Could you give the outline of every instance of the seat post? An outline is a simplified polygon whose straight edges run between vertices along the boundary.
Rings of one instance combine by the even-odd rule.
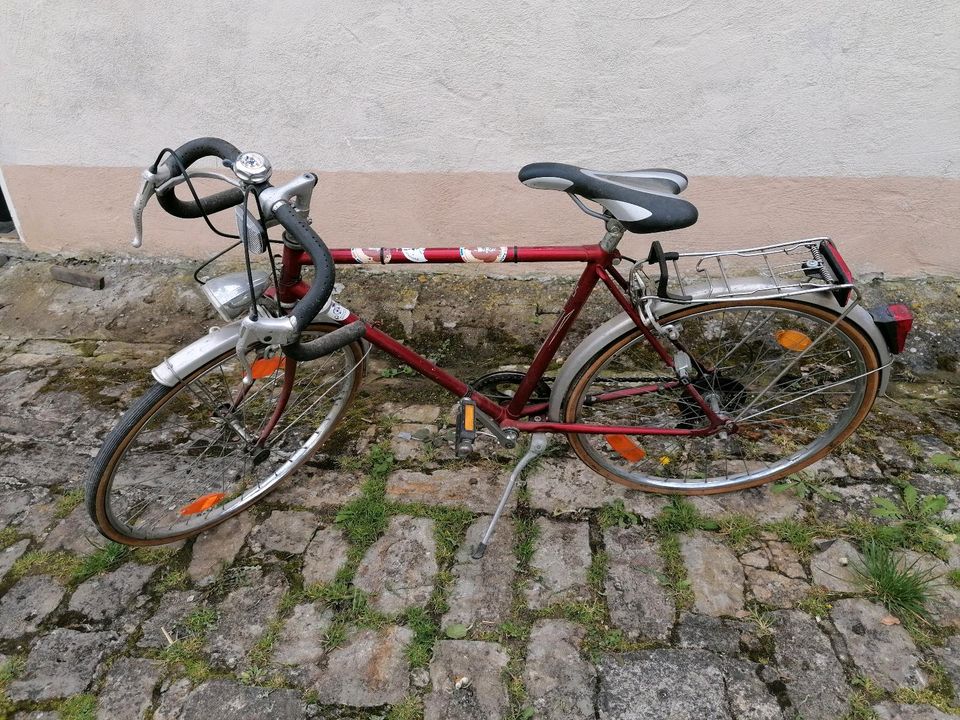
[[[605,225],[606,232],[599,244],[601,248],[606,252],[611,253],[615,251],[624,234],[624,226],[617,220],[613,218],[608,218]]]

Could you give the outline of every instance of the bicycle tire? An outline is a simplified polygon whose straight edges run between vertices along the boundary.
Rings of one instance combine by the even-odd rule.
[[[793,300],[725,302],[682,309],[660,318],[661,324],[679,324],[681,342],[708,372],[692,371],[692,383],[719,410],[739,423],[737,431],[725,437],[715,434],[703,438],[647,435],[628,436],[632,445],[623,446],[623,435],[613,439],[618,451],[604,435],[567,434],[573,450],[586,465],[607,478],[631,488],[652,492],[693,495],[735,491],[784,478],[819,460],[847,438],[864,421],[879,391],[878,355],[871,341],[855,325],[826,309]],[[564,399],[561,414],[565,421],[675,428],[703,427],[708,423],[702,410],[677,386],[675,374],[658,359],[638,327],[607,344],[586,363]],[[602,399],[619,378],[631,378],[636,387],[656,388],[606,402]],[[786,345],[805,342],[817,342],[773,387],[768,384],[802,351]],[[801,335],[783,336],[787,330]],[[756,395],[769,386],[767,395]]]
[[[85,496],[88,512],[102,536],[127,545],[154,545],[181,540],[207,530],[250,507],[310,459],[332,432],[351,403],[362,380],[365,356],[362,343],[353,343],[317,360],[297,364],[293,391],[284,412],[270,436],[266,452],[251,445],[251,438],[268,423],[282,389],[283,364],[243,391],[241,369],[233,349],[218,356],[172,387],[156,383],[129,408],[106,438],[88,473]],[[192,503],[223,494],[209,509],[183,511]],[[171,523],[162,527],[158,518],[150,527],[142,514],[154,511]],[[304,336],[333,331],[334,325],[311,325]],[[237,405],[229,414],[217,400],[222,398]],[[263,355],[265,347],[257,346],[248,351],[252,359]],[[250,484],[258,468],[273,470]],[[226,394],[212,392],[219,383]],[[178,465],[176,459],[181,457],[190,464]],[[227,483],[234,477],[236,488]],[[172,461],[172,471],[165,466]]]

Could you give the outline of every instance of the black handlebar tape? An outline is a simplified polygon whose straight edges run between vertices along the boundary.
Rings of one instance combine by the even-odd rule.
[[[329,354],[343,347],[359,340],[365,335],[366,325],[360,321],[356,321],[348,325],[343,326],[317,339],[307,343],[294,343],[283,348],[284,354],[298,361],[310,361]]]
[[[301,331],[310,323],[323,307],[332,292],[335,276],[333,260],[328,250],[323,242],[306,221],[302,219],[290,205],[284,202],[277,205],[272,211],[274,216],[280,224],[306,251],[312,259],[315,269],[315,278],[307,294],[297,303],[292,312],[297,321],[297,326]]]
[[[243,203],[243,191],[238,188],[234,188],[201,198],[199,206],[193,199],[184,201],[177,198],[172,187],[157,195],[158,203],[170,214],[181,218],[190,219],[216,213]],[[241,152],[228,141],[217,138],[208,137],[194,139],[177,148],[176,152],[186,169],[199,159],[212,156],[227,161],[232,165]],[[169,170],[171,178],[181,174],[181,168],[173,157],[169,157],[163,164]]]

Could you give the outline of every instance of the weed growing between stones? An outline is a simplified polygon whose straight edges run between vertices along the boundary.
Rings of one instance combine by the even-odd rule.
[[[599,527],[603,530],[613,527],[627,528],[636,525],[640,523],[640,518],[634,513],[626,509],[623,499],[618,499],[612,503],[603,506],[598,513],[597,518]]]
[[[949,571],[946,577],[947,582],[955,588],[960,589],[960,569]]]
[[[851,563],[851,569],[868,597],[880,603],[906,623],[928,623],[929,613],[925,605],[931,597],[936,576],[932,569],[917,568],[918,560],[905,567],[894,555],[889,548],[879,543],[871,541],[865,544],[862,549],[863,562]]]
[[[807,593],[804,598],[797,603],[797,608],[811,615],[818,620],[827,617],[832,607],[829,601],[830,594],[825,588],[818,586],[813,586]]]
[[[906,483],[901,489],[901,502],[898,504],[886,498],[878,497],[874,498],[875,508],[870,512],[874,517],[890,520],[891,524],[877,530],[877,538],[889,545],[898,545],[904,547],[912,547],[943,556],[943,543],[951,543],[957,539],[953,526],[938,517],[948,506],[947,498],[942,495],[921,495],[913,485]]]
[[[694,505],[682,497],[674,495],[663,509],[660,514],[653,522],[655,528],[662,533],[681,533],[696,530],[717,530],[720,526],[717,521],[702,516]]]
[[[16,529],[10,526],[7,526],[0,530],[0,549],[4,549],[12,545],[17,542],[19,538]]]
[[[275,643],[279,639],[284,623],[282,619],[277,618],[271,621],[266,630],[247,655],[248,667],[240,673],[239,679],[242,684],[265,687],[278,688],[288,687],[288,684],[280,674],[270,675],[269,670],[270,659]]]
[[[814,550],[813,541],[816,533],[815,528],[807,524],[791,520],[784,520],[779,522],[768,524],[766,528],[777,535],[780,540],[791,545],[803,559],[808,559]]]
[[[217,613],[213,608],[205,607],[191,612],[182,622],[182,626],[188,635],[171,644],[159,652],[157,656],[170,670],[188,678],[196,684],[213,676],[213,671],[203,656],[202,649],[207,634],[217,621]]]
[[[15,580],[27,575],[40,574],[52,575],[65,582],[69,582],[78,571],[82,563],[81,559],[70,553],[64,552],[31,551],[26,553],[17,560],[9,572],[9,576]]]
[[[664,562],[665,578],[664,584],[673,595],[678,612],[693,607],[694,597],[690,581],[686,575],[686,567],[683,561],[678,535],[670,534],[661,538],[659,549]]]
[[[408,695],[399,703],[391,707],[384,720],[421,720],[423,717],[423,708],[421,699],[414,695]]]
[[[0,665],[0,718],[4,719],[10,716],[14,709],[14,703],[11,701],[6,692],[10,682],[15,679],[22,673],[25,663],[24,657],[15,656],[5,659]]]
[[[741,550],[758,538],[762,531],[761,525],[748,516],[736,514],[722,517],[719,521],[719,533],[727,538],[731,546],[736,550]]]
[[[56,503],[54,513],[54,517],[60,519],[64,518],[72,512],[84,499],[84,489],[75,489],[64,494],[59,497]]]
[[[841,499],[838,494],[828,489],[828,484],[822,480],[817,479],[816,474],[805,469],[785,480],[772,485],[771,489],[773,493],[791,492],[802,500],[810,500],[816,496],[831,502],[837,502]]]
[[[133,552],[131,547],[112,542],[110,542],[105,546],[99,549],[92,554],[86,556],[81,559],[71,579],[75,582],[79,583],[94,576],[114,569],[124,562]]]
[[[96,711],[97,704],[96,699],[93,695],[86,694],[82,694],[71,697],[65,700],[59,705],[58,709],[62,720],[96,720],[97,716]]]

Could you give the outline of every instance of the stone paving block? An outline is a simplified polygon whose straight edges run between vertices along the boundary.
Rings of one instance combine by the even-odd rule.
[[[112,720],[142,720],[147,709],[152,705],[153,691],[159,681],[162,671],[161,663],[153,660],[138,658],[124,658],[114,663],[109,671],[103,688],[97,697],[97,708],[98,716]]]
[[[196,585],[203,586],[212,582],[220,571],[234,561],[254,523],[253,517],[247,512],[243,512],[197,537],[192,550],[192,557],[188,570],[189,576]]]
[[[321,703],[345,705],[355,707],[371,707],[398,703],[405,697],[409,688],[409,665],[405,655],[407,646],[413,637],[412,631],[405,627],[391,626],[378,630],[366,629],[358,631],[346,640],[345,644],[329,652],[325,668],[321,672],[314,689]]]
[[[20,535],[28,535],[36,539],[42,539],[47,531],[56,521],[56,502],[52,494],[45,489],[36,488],[22,493],[25,507],[17,516],[8,523],[11,527],[15,527]]]
[[[912,483],[922,495],[932,495],[936,494],[943,495],[947,498],[947,506],[937,517],[948,522],[960,522],[960,481],[960,474],[918,474],[911,477]]]
[[[896,471],[911,470],[914,468],[915,464],[914,460],[904,448],[902,444],[897,438],[886,436],[876,438],[876,443],[880,458],[886,466]]]
[[[592,664],[582,658],[579,649],[585,633],[583,627],[571,622],[560,620],[539,620],[533,626],[528,644],[524,677],[528,700],[536,712],[536,717],[545,720],[564,720],[591,719],[595,717],[593,702],[596,672]]]
[[[111,572],[95,576],[81,584],[74,593],[68,606],[71,611],[79,612],[92,620],[98,621],[116,617],[123,613],[125,609],[141,591],[158,567],[154,565],[141,565],[134,562],[130,562]]]
[[[680,542],[681,552],[694,595],[694,611],[717,617],[735,615],[744,609],[744,572],[734,553],[726,546],[712,538],[709,534],[701,532],[681,536]]]
[[[465,467],[452,469],[439,469],[430,474],[408,470],[396,470],[388,476],[386,492],[388,499],[398,502],[422,502],[427,504],[463,508],[479,513],[491,513],[495,510],[508,477],[507,471],[481,467]],[[508,511],[516,506],[516,493],[507,504]]]
[[[16,562],[26,551],[30,543],[29,539],[23,539],[0,551],[0,582],[4,579],[6,575]]]
[[[677,625],[678,647],[688,649],[705,649],[721,655],[734,655],[739,651],[741,634],[744,626],[739,622],[720,619],[693,613],[683,613]]]
[[[437,431],[437,427],[433,424],[415,423],[401,423],[391,428],[390,443],[390,450],[397,463],[421,457],[426,451]]]
[[[879,720],[955,720],[959,715],[947,713],[928,705],[910,705],[885,702],[874,706],[872,708]]]
[[[810,563],[811,573],[814,584],[822,586],[833,592],[856,592],[859,586],[856,581],[856,576],[852,568],[862,564],[862,555],[846,540],[838,539],[812,557]]]
[[[880,480],[884,475],[874,460],[852,453],[845,453],[840,456],[850,478],[862,480]]]
[[[315,663],[324,655],[324,635],[333,620],[332,610],[322,608],[313,603],[305,603],[296,606],[286,621],[276,644],[272,662],[283,665],[305,665]]]
[[[137,642],[137,646],[141,648],[165,648],[170,644],[167,635],[174,641],[182,639],[187,635],[181,625],[182,621],[199,607],[196,591],[173,591],[164,594],[160,600],[154,615],[142,623],[141,630],[141,635]]]
[[[290,506],[297,506],[320,510],[328,510],[342,506],[360,495],[363,478],[359,473],[338,470],[314,469],[308,467],[301,470],[293,477],[286,480],[280,487],[270,495],[270,502]]]
[[[767,606],[786,609],[793,607],[808,594],[811,588],[810,584],[801,579],[791,578],[776,572],[746,567],[745,572],[752,596],[759,602]]]
[[[534,576],[525,591],[529,607],[539,610],[560,602],[585,600],[589,597],[588,574],[591,559],[588,522],[565,522],[539,517],[535,520],[538,533],[531,562],[531,571]]]
[[[192,690],[192,682],[185,678],[167,680],[162,683],[160,697],[154,712],[153,720],[180,720],[184,702]]]
[[[359,565],[354,581],[355,586],[369,594],[371,607],[381,612],[396,613],[412,605],[425,605],[432,593],[434,578],[437,572],[434,523],[431,519],[406,516],[393,516],[386,532],[370,548]]]
[[[18,713],[13,716],[13,720],[61,720],[61,716],[60,713],[53,711],[36,711],[34,712],[26,712]]]
[[[57,551],[65,551],[80,555],[90,554],[106,545],[107,541],[95,528],[88,514],[85,506],[81,504],[49,532],[44,541],[41,549],[48,552]]]
[[[250,581],[252,585],[234,590],[217,606],[218,620],[214,630],[208,633],[206,646],[214,663],[231,668],[236,668],[266,630],[270,622],[276,618],[279,604],[286,590],[286,582],[279,573],[266,574],[261,579],[256,572]]]
[[[224,717],[239,719],[302,720],[307,717],[306,709],[298,691],[275,689],[241,685],[227,680],[211,680],[200,685],[187,696],[178,720],[207,720]]]
[[[452,573],[454,578],[447,600],[448,608],[441,621],[441,628],[456,624],[461,624],[484,630],[500,624],[509,617],[512,603],[512,587],[515,577],[516,561],[513,554],[514,526],[510,519],[502,519],[498,524],[496,533],[483,558],[475,561],[471,556],[472,548],[479,543],[490,521],[490,516],[482,516],[472,523],[467,530],[465,539],[457,553]]]
[[[623,486],[612,482],[586,467],[578,458],[554,458],[539,462],[526,478],[531,507],[555,515],[599,508],[617,500],[622,500],[626,509],[646,519],[652,519],[660,513],[669,500],[664,496],[630,490]]]
[[[783,610],[773,613],[774,625],[775,660],[793,706],[805,720],[838,720],[846,711],[849,698],[852,692],[846,682],[843,668],[833,651],[831,644],[812,617],[798,610]]]
[[[900,493],[891,483],[857,483],[849,485],[835,485],[830,487],[830,491],[840,497],[839,501],[831,501],[816,494],[809,500],[815,510],[816,515],[820,520],[837,523],[842,523],[871,517],[871,512],[875,506],[874,498],[883,497],[896,503],[900,503]]]
[[[642,528],[615,528],[604,531],[604,543],[608,559],[608,573],[605,583],[606,596],[612,623],[631,638],[642,637],[663,640],[669,636],[673,623],[676,609],[672,595],[665,586],[664,561],[660,554],[657,540],[647,536]]]
[[[882,687],[892,692],[901,687],[922,688],[928,683],[919,666],[920,655],[908,632],[900,625],[886,625],[881,621],[890,614],[884,607],[862,599],[843,599],[834,602],[830,615],[839,633],[845,642],[847,651],[855,664],[869,677]]]
[[[424,720],[505,720],[509,715],[509,699],[503,677],[509,658],[504,649],[497,643],[454,640],[447,640],[436,643],[430,667],[431,692],[427,695],[424,705]]]
[[[57,608],[67,589],[50,576],[26,576],[7,591],[0,600],[0,639],[11,639],[36,631],[39,625]]]
[[[349,544],[341,530],[334,525],[319,528],[307,547],[303,557],[303,567],[302,571],[305,587],[319,583],[331,583],[335,578],[337,573],[347,560],[349,548]]]
[[[119,645],[120,638],[114,632],[80,632],[60,627],[39,638],[31,650],[21,675],[9,685],[8,694],[13,701],[33,700],[38,701],[67,697],[83,692],[95,677],[100,662]]]
[[[314,533],[318,524],[317,518],[310,511],[286,511],[274,510],[264,521],[251,532],[248,543],[254,552],[275,552],[291,554],[302,554]]]
[[[439,406],[422,404],[416,405],[407,405],[402,403],[386,402],[381,405],[380,414],[384,416],[390,416],[405,422],[436,426],[437,421],[440,417],[442,410]]]
[[[632,720],[707,720],[781,720],[782,714],[776,700],[759,680],[749,678],[751,665],[725,660],[704,650],[661,649],[603,656],[599,664],[600,686],[597,702],[600,720],[619,720],[626,717]]]
[[[758,487],[731,493],[690,497],[689,499],[702,515],[713,518],[718,518],[731,515],[744,515],[763,523],[779,521],[794,518],[801,513],[802,505],[799,499],[791,493],[783,492],[773,492],[769,484]]]

